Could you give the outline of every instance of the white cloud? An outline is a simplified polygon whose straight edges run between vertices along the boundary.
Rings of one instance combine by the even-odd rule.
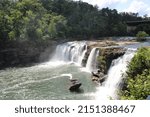
[[[150,16],[150,9],[149,4],[150,6],[150,1],[148,0],[81,0],[81,1],[86,2],[90,3],[88,4],[97,5],[101,10],[101,8],[105,8],[108,7],[112,9],[118,9],[118,11],[122,12],[126,11],[124,12],[132,12],[137,13],[137,12],[141,15],[143,15],[148,14],[146,15]],[[80,0],[73,0],[75,1],[79,1]]]
[[[149,5],[144,2],[141,0],[133,0],[127,9],[123,10],[127,12],[132,12],[137,13],[138,11],[138,13],[143,15],[146,14],[150,16],[150,9]]]
[[[129,0],[83,0],[81,1],[87,2],[93,5],[96,5],[100,8],[108,7],[114,4],[121,3],[125,3]],[[76,1],[80,1],[78,0],[73,0]]]

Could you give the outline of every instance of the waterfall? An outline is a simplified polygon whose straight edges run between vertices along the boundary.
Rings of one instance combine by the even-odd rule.
[[[110,68],[108,72],[108,76],[104,84],[105,85],[103,85],[99,87],[97,92],[96,94],[96,98],[99,99],[118,99],[117,92],[119,90],[122,79],[123,72],[124,74],[127,69],[127,66],[129,62],[130,62],[134,55],[135,51],[131,49],[128,49],[125,54],[121,57],[117,58],[119,59],[113,60],[113,61]]]
[[[86,42],[68,42],[57,46],[55,53],[53,57],[52,59],[51,57],[51,61],[58,62],[56,61],[71,62],[78,64],[78,65],[82,65],[82,61],[87,51],[87,47]]]
[[[53,62],[58,63],[56,64],[64,62],[66,63],[71,62],[76,64],[82,66],[83,61],[87,52],[87,46],[86,42],[80,42],[74,41],[76,42],[69,42],[61,44],[56,47],[55,53],[51,59],[50,61]],[[89,55],[86,65],[85,71],[92,72],[90,71],[95,71],[97,68],[97,58],[99,54],[99,49],[95,47],[95,48],[92,49]]]
[[[79,56],[78,62],[81,66],[82,65],[82,61],[84,58],[87,51],[87,45],[84,45],[82,48],[81,53],[80,51],[81,55],[82,56]]]
[[[87,70],[91,72],[92,71],[96,70],[97,66],[97,58],[99,53],[99,49],[95,48],[93,48],[92,51],[91,51],[87,61],[86,68]]]

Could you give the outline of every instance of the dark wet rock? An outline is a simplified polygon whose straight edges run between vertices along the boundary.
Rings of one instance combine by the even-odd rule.
[[[100,50],[98,58],[98,67],[102,73],[107,74],[108,70],[109,69],[111,64],[113,60],[118,58],[119,57],[124,55],[126,50],[124,48],[118,47],[111,47],[109,48],[100,48]]]
[[[101,84],[106,80],[107,76],[101,72],[97,72],[97,73],[92,72],[92,81],[97,82],[95,83]]]

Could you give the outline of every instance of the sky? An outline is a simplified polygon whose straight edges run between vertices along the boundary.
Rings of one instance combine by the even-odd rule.
[[[149,16],[150,16],[150,0],[81,0],[81,1],[85,2],[89,2],[88,3],[93,5],[97,5],[100,9],[103,8],[109,7],[111,9],[117,9],[117,11],[122,12],[128,12],[139,13],[140,16],[142,16],[146,14]],[[73,0],[76,1],[80,1],[78,0]]]

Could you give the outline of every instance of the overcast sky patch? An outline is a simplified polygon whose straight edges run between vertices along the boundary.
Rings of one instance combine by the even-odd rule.
[[[138,11],[139,15],[143,15],[142,16],[146,14],[149,16],[150,16],[150,0],[81,0],[81,1],[86,2],[93,5],[97,5],[100,9],[103,8],[104,8],[108,7],[112,9],[116,9],[120,12],[132,12],[137,13]],[[75,1],[79,1],[80,0],[73,0]]]

